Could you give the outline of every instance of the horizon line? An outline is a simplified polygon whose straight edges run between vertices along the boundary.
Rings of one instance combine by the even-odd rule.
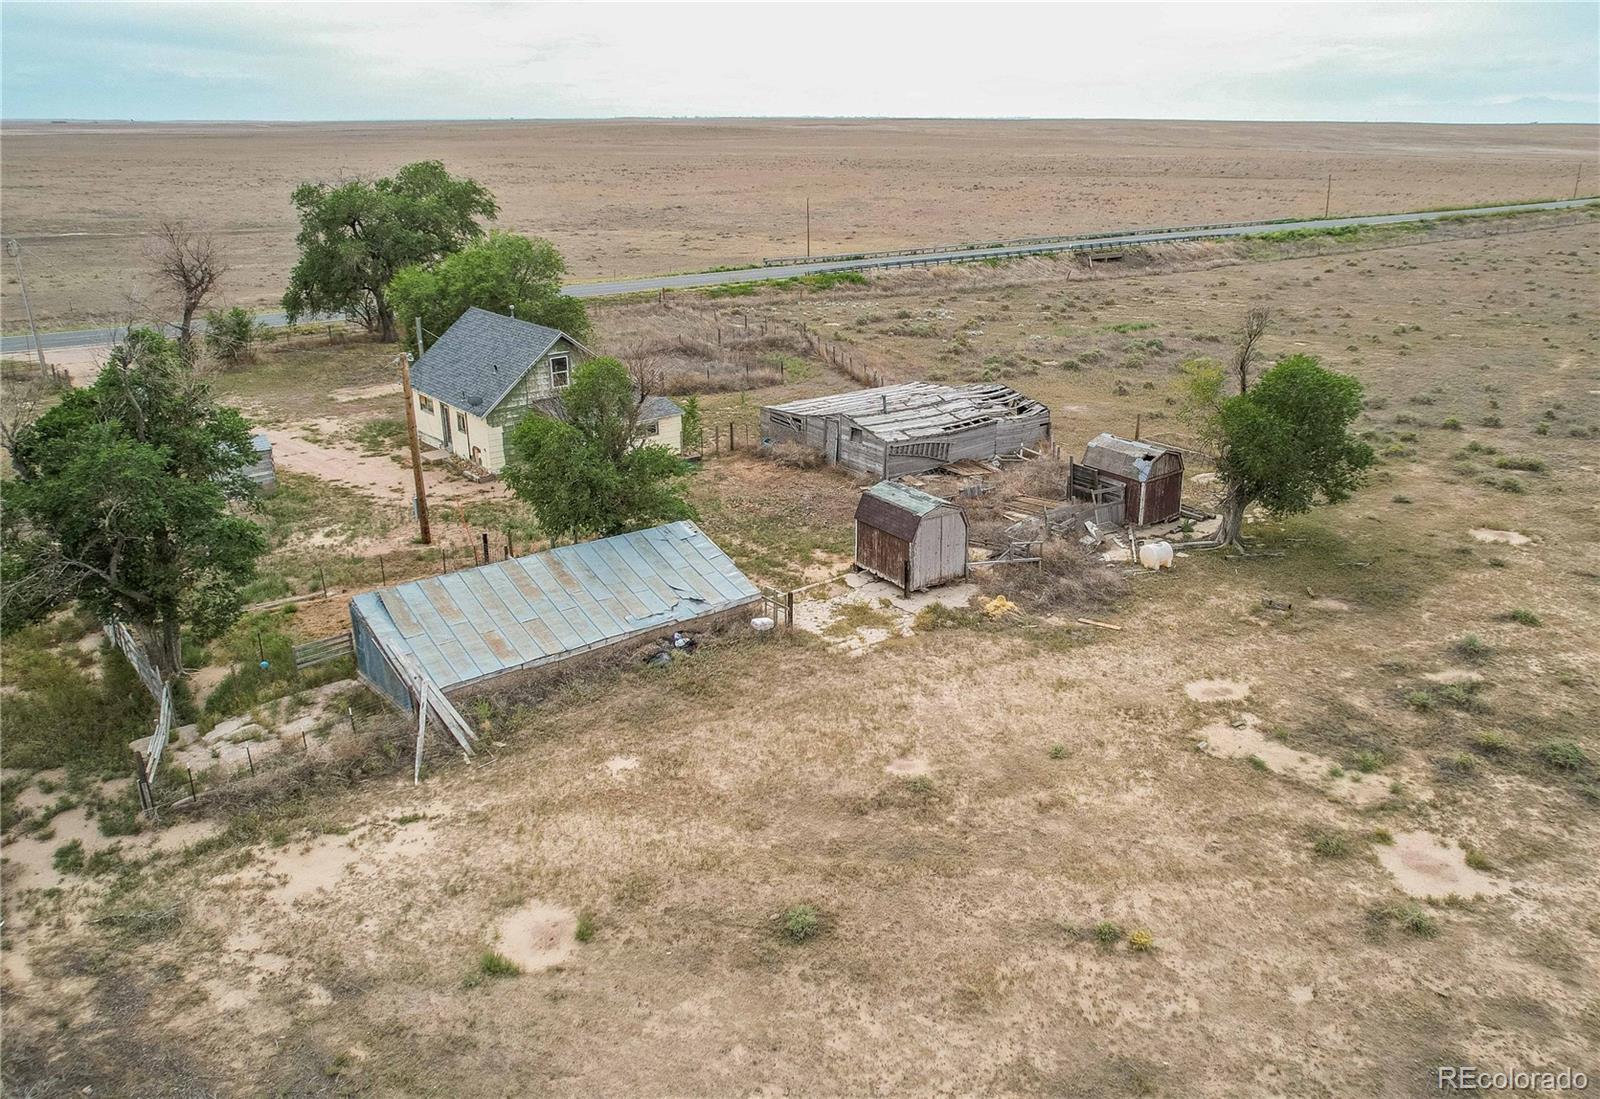
[[[102,118],[57,115],[21,117],[0,116],[0,124],[29,123],[51,125],[84,124],[203,125],[317,125],[455,123],[592,123],[615,122],[1018,122],[1217,123],[1275,125],[1390,125],[1413,126],[1600,126],[1600,116],[1593,121],[1531,119],[1520,121],[1446,121],[1419,119],[1263,118],[1122,116],[984,115],[661,115],[623,114],[587,116],[428,116],[381,118],[148,118],[126,117]]]

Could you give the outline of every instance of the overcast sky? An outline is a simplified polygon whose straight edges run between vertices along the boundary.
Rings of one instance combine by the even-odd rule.
[[[7,3],[0,6],[0,110],[6,118],[187,119],[344,119],[662,116],[989,116],[1509,122],[1600,122],[1600,4],[1309,5],[689,4],[173,4]]]

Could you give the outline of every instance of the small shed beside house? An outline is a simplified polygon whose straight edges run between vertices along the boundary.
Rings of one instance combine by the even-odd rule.
[[[272,444],[266,433],[252,433],[251,440],[254,461],[243,469],[243,474],[265,495],[270,495],[277,489],[277,482]]]
[[[406,712],[415,712],[409,675],[419,671],[445,696],[494,682],[508,686],[520,679],[679,630],[700,629],[760,612],[762,593],[694,523],[683,521],[431,577],[357,595],[349,605],[357,672],[361,679]]]
[[[930,588],[967,576],[967,525],[963,509],[942,498],[893,481],[883,481],[863,491],[855,515],[855,566],[903,587],[907,593]]]
[[[1184,463],[1181,451],[1153,443],[1126,439],[1104,432],[1087,443],[1081,465],[1094,473],[1098,479],[1123,486],[1123,523],[1142,526],[1176,520],[1180,514]]]

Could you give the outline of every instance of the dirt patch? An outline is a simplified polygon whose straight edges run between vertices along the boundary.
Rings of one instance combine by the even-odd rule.
[[[898,777],[912,777],[925,776],[931,772],[931,767],[927,760],[919,757],[898,757],[884,767],[886,773]]]
[[[636,757],[624,756],[614,756],[606,761],[606,767],[612,779],[620,779],[630,772],[636,770],[639,766],[639,761]]]
[[[1269,771],[1296,779],[1356,805],[1366,805],[1382,800],[1387,794],[1386,784],[1363,776],[1358,772],[1345,772],[1327,757],[1296,750],[1264,734],[1257,715],[1243,712],[1234,722],[1217,722],[1203,727],[1196,734],[1201,750],[1219,758],[1253,760]]]
[[[1535,540],[1529,536],[1517,531],[1485,528],[1472,528],[1468,531],[1475,540],[1484,543],[1508,544],[1515,546],[1521,546],[1530,544]]]
[[[809,598],[797,599],[795,606],[795,626],[829,639],[839,650],[859,654],[891,637],[912,636],[915,619],[921,611],[935,604],[951,607],[965,607],[978,592],[977,585],[970,583],[953,584],[905,596],[901,588],[866,573],[851,573],[835,584],[809,593]]]
[[[1327,597],[1321,597],[1313,600],[1309,603],[1309,607],[1313,609],[1328,612],[1339,613],[1350,612],[1353,608],[1351,604],[1339,599]]]
[[[1447,844],[1430,832],[1418,831],[1395,835],[1393,844],[1374,847],[1380,861],[1405,892],[1418,897],[1438,897],[1454,894],[1464,897],[1499,894],[1510,887],[1505,883],[1497,881],[1467,865],[1462,848]]]
[[[495,948],[525,972],[535,972],[562,964],[574,949],[577,918],[575,914],[563,908],[533,902],[504,917],[496,926],[492,941]]]
[[[1241,701],[1249,695],[1251,685],[1247,682],[1219,678],[1191,681],[1185,685],[1185,693],[1194,701],[1209,703],[1214,702]]]
[[[1429,682],[1448,685],[1455,684],[1467,684],[1480,683],[1484,681],[1484,675],[1475,671],[1464,669],[1449,669],[1441,671],[1422,674],[1422,678]]]

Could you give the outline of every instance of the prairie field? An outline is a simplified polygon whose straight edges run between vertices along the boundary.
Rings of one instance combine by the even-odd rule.
[[[1579,181],[1600,179],[1594,126],[1488,126],[1118,121],[791,120],[619,121],[293,124],[4,122],[0,204],[7,234],[24,248],[33,307],[43,328],[97,327],[170,314],[144,275],[146,238],[161,218],[179,218],[224,240],[232,267],[219,295],[230,305],[276,307],[296,255],[292,190],[302,181],[382,176],[413,160],[434,159],[487,185],[501,200],[501,227],[551,238],[579,281],[692,270],[806,253],[806,202],[811,201],[811,250],[819,254],[1105,229],[1396,211],[1570,196]],[[0,322],[9,334],[24,323],[13,270],[6,266]]]
[[[859,607],[835,629],[716,639],[664,671],[629,664],[475,704],[487,751],[470,766],[436,749],[416,787],[403,722],[352,701],[366,739],[217,787],[157,830],[114,812],[127,786],[97,772],[6,769],[5,1082],[18,1095],[683,1095],[1422,1096],[1437,1064],[1573,1068],[1600,1077],[1600,541],[1600,217],[1589,211],[1328,238],[1175,246],[1096,265],[1047,259],[885,274],[825,289],[751,287],[595,308],[603,347],[671,347],[684,380],[706,370],[705,419],[741,445],[702,461],[692,489],[704,528],[758,581],[789,588],[847,567],[856,482],[834,470],[784,467],[743,447],[760,405],[854,386],[841,361],[892,379],[1000,380],[1050,404],[1063,453],[1104,429],[1185,443],[1172,386],[1182,361],[1225,352],[1248,305],[1272,308],[1266,356],[1306,351],[1364,383],[1363,432],[1380,459],[1353,500],[1285,521],[1248,522],[1249,555],[1190,550],[1171,572],[1126,577],[1086,626],[1070,610],[989,618],[970,607],[926,608],[907,635],[862,648],[836,642],[882,608]],[[337,598],[272,611],[297,638],[332,632],[348,592],[440,566],[409,540],[388,347],[355,343],[268,353],[212,382],[301,456],[263,518],[272,540],[262,598],[310,591],[331,571]],[[1361,206],[1403,206],[1544,192],[1528,130],[1497,130],[1494,156],[1418,127],[1293,127],[1270,155],[1249,127],[1141,128],[1118,207],[1023,188],[951,206],[961,235],[1034,229],[1041,208],[1068,225],[1294,212],[1335,153],[1371,169]],[[601,232],[574,248],[595,208],[576,183],[525,185],[556,217],[580,271],[653,270],[669,248],[710,262],[790,243],[712,180],[750,156],[786,173],[853,128],[795,123],[756,132],[733,124],[693,127],[705,159],[647,167],[714,201],[739,233],[711,243],[637,205],[636,254]],[[833,189],[868,171],[905,181],[862,203],[849,245],[903,242],[932,183],[883,136],[816,174]],[[1060,173],[1115,151],[1107,128],[1021,123],[1008,153],[941,123],[941,172],[978,153],[1029,176],[1049,137],[1071,145]],[[323,133],[269,129],[258,135],[114,135],[42,134],[23,150],[174,140],[219,163],[244,141],[282,141],[310,163]],[[531,540],[527,516],[500,489],[457,487],[458,553],[483,529]],[[441,130],[508,178],[558,152],[498,147],[490,124]],[[595,174],[641,131],[621,125],[558,130],[556,142],[588,141]],[[403,126],[363,144],[357,172],[412,158],[417,133]],[[60,621],[27,644],[91,665],[86,625]],[[1185,498],[1209,500],[1204,455],[1192,455]],[[298,170],[264,182],[260,220]],[[821,355],[786,335],[804,326],[834,350]],[[4,670],[7,699],[20,698],[15,656]]]

